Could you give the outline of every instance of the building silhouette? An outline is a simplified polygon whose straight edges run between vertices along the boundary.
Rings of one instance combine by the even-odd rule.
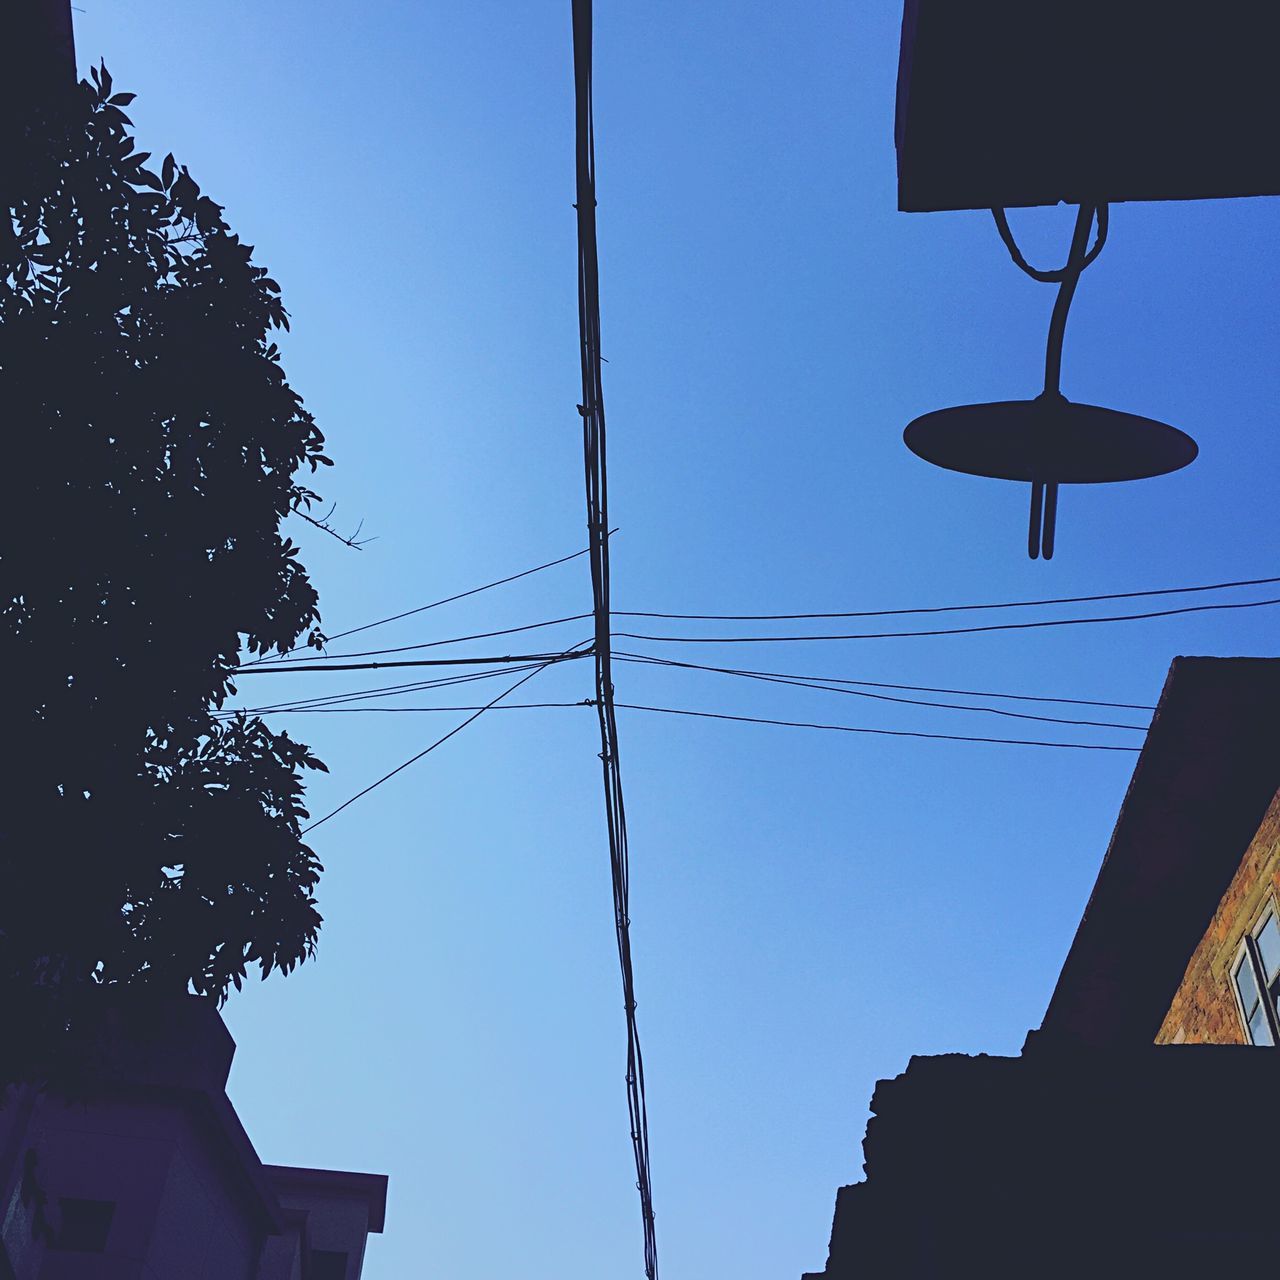
[[[9,1089],[0,1112],[0,1280],[360,1280],[368,1233],[383,1231],[388,1179],[383,1175],[264,1165],[224,1092],[235,1046],[212,1000],[190,997],[157,1005],[105,999],[92,1068],[71,1089],[25,1085]]]
[[[936,1277],[1219,1275],[1274,1265],[1280,1252],[1277,1092],[1280,1056],[1257,1051],[1280,1043],[1280,659],[1175,659],[1096,882],[1040,1028],[1030,1033],[1020,1057],[945,1055],[912,1058],[903,1075],[877,1083],[864,1143],[864,1180],[839,1190],[826,1268],[804,1280],[901,1280]]]

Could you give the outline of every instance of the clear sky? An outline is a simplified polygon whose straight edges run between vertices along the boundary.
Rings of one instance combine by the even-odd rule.
[[[929,408],[1036,393],[1053,290],[1017,273],[984,213],[896,213],[892,116],[900,5],[892,0],[599,3],[595,72],[603,315],[617,608],[718,614],[878,609],[1097,593],[1266,576],[1275,570],[1277,205],[1264,200],[1115,207],[1109,246],[1081,283],[1066,340],[1065,393],[1174,422],[1198,438],[1202,457],[1182,474],[1142,484],[1063,491],[1056,560],[1027,561],[1025,488],[934,471],[903,448],[902,425]],[[378,537],[358,554],[298,524],[334,632],[522,570],[585,546],[580,447],[569,0],[164,3],[87,0],[75,19],[81,68],[104,56],[149,151],[176,153],[280,281],[294,320],[286,369],[327,433],[337,468],[322,477],[338,523]],[[662,1275],[775,1280],[823,1265],[836,1187],[860,1177],[860,1143],[874,1081],[901,1072],[913,1052],[1015,1052],[1040,1017],[1097,870],[1134,756],[846,735],[621,712],[622,752],[632,836],[632,914]],[[389,1173],[387,1234],[370,1245],[368,1278],[587,1280],[643,1274],[623,1084],[623,1033],[592,711],[496,711],[316,832],[325,923],[317,961],[232,998],[225,1013],[239,1045],[230,1093],[264,1159]],[[1261,608],[1117,625],[929,639],[715,647],[647,646],[668,656],[870,680],[1152,704],[1174,654],[1274,654],[1278,610]],[[633,665],[617,672],[621,701],[926,731],[1135,744],[1141,735],[970,715]],[[313,814],[323,814],[463,718],[462,714],[282,715],[333,769],[311,787]],[[361,637],[356,649],[407,645],[583,612],[591,601],[584,559]],[[252,698],[269,701],[387,684],[375,674],[259,678]],[[1061,208],[1013,216],[1033,262],[1063,257],[1072,215]],[[528,701],[590,697],[587,665],[571,663],[528,684]],[[533,634],[539,645],[583,639],[582,623]],[[409,705],[472,703],[448,693],[408,698]]]

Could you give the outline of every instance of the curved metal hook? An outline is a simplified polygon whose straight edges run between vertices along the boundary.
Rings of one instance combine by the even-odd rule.
[[[992,213],[999,233],[1013,261],[1025,274],[1038,281],[1046,283],[1061,283],[1072,266],[1070,260],[1062,268],[1054,270],[1044,270],[1031,267],[1016,242],[1009,223],[1006,212],[1003,208],[992,208]],[[1106,242],[1109,225],[1109,209],[1106,203],[1097,206],[1097,236],[1093,245],[1086,254],[1080,270],[1087,268],[1099,255]]]

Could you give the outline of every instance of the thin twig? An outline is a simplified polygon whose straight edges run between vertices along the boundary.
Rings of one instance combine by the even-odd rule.
[[[361,550],[377,537],[372,537],[361,539],[359,535],[363,527],[363,519],[350,536],[345,536],[339,532],[329,523],[327,517],[333,514],[336,504],[325,517],[318,519],[308,514],[299,508],[294,508],[293,513],[309,523],[327,533],[345,545],[355,550]]]

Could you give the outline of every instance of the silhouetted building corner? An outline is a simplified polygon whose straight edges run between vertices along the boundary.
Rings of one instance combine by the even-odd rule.
[[[1019,1057],[944,1055],[912,1058],[905,1072],[876,1086],[864,1143],[864,1180],[838,1190],[826,1268],[803,1280],[922,1280],[926,1277],[1214,1275],[1272,1266],[1280,1251],[1280,1170],[1272,1155],[1280,1129],[1273,1103],[1278,1058],[1257,1049],[1280,1046],[1280,659],[1181,659],[1174,662],[1095,885],[1040,1028],[1030,1033]]]
[[[103,998],[101,1062],[73,1096],[28,1085],[11,1088],[0,1113],[0,1280],[360,1280],[368,1234],[383,1231],[388,1179],[382,1175],[262,1164],[225,1091],[235,1045],[212,1001],[190,996],[157,1007]]]

